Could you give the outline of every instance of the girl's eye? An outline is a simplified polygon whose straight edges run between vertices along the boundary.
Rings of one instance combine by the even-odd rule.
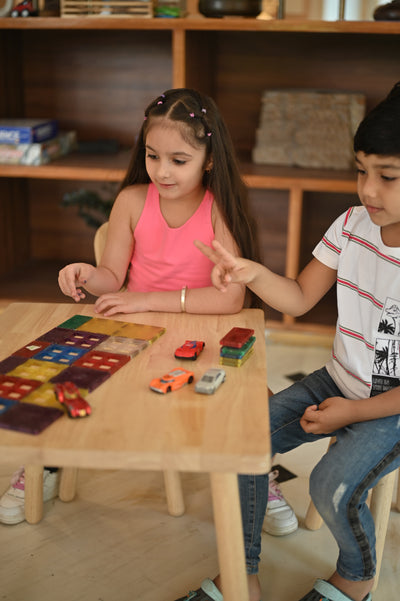
[[[382,180],[389,182],[394,181],[398,178],[395,177],[393,177],[382,175],[381,175]]]
[[[151,153],[147,153],[146,158],[153,160],[157,159],[157,155]]]
[[[174,159],[174,163],[177,165],[182,165],[186,164],[186,161],[182,159]]]
[[[366,171],[361,169],[362,168],[358,168],[356,171],[357,175],[365,175],[366,173]]]

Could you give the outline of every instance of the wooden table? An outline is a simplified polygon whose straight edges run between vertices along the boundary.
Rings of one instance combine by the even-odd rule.
[[[227,601],[243,601],[248,598],[237,475],[241,473],[267,473],[270,468],[270,449],[264,333],[264,315],[260,309],[246,309],[235,315],[213,316],[164,313],[149,313],[119,315],[116,320],[164,326],[167,332],[87,397],[94,411],[89,418],[80,420],[61,418],[39,435],[31,435],[0,429],[0,455],[6,463],[25,464],[27,492],[30,478],[40,477],[42,465],[78,468],[164,470],[174,470],[210,473],[220,572]],[[226,367],[227,379],[214,396],[201,395],[194,393],[194,384],[167,395],[157,394],[149,389],[149,380],[165,373],[180,364],[193,370],[197,380],[210,366],[217,366],[219,361],[219,339],[234,326],[254,328],[256,337],[255,352],[242,367]],[[14,303],[0,315],[0,360],[75,314],[95,315],[91,305],[36,303]],[[195,362],[178,362],[172,353],[187,339],[205,340],[205,349]]]

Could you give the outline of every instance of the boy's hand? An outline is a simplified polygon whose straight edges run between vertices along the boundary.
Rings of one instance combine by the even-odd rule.
[[[95,270],[95,267],[89,264],[83,263],[73,263],[75,264],[70,264],[65,267],[59,272],[58,281],[60,289],[65,295],[70,296],[77,302],[86,297],[80,286],[84,287],[89,278],[90,278]]]
[[[226,291],[230,282],[238,283],[247,285],[254,277],[252,266],[255,264],[250,261],[233,255],[229,252],[216,240],[212,240],[212,248],[195,239],[194,243],[197,248],[215,264],[215,266],[212,271],[211,277],[213,285],[220,291]]]
[[[315,405],[308,407],[300,420],[300,424],[305,432],[316,434],[329,434],[350,424],[354,423],[354,405],[357,401],[348,399],[341,397],[330,397],[321,403],[319,406]]]

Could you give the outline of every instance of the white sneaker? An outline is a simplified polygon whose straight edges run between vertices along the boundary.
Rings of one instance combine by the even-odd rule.
[[[267,533],[274,536],[281,536],[289,534],[298,529],[298,520],[293,510],[285,499],[276,480],[279,471],[275,470],[269,474],[269,492],[267,509],[263,525],[263,530]]]
[[[22,466],[13,476],[11,480],[11,484],[9,488],[0,499],[0,522],[7,524],[16,524],[25,520],[25,513],[24,502],[25,498],[24,481],[24,469]],[[43,475],[43,500],[44,502],[54,498],[58,495],[58,471],[48,471],[45,467]]]

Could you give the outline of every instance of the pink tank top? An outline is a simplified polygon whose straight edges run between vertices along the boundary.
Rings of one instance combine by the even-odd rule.
[[[145,204],[134,232],[135,243],[129,275],[128,290],[140,292],[178,290],[185,286],[192,288],[208,287],[212,285],[210,274],[214,264],[194,246],[193,240],[197,238],[209,246],[214,237],[211,214],[213,199],[212,194],[207,190],[200,205],[194,214],[180,227],[174,228],[169,227],[161,213],[159,201],[159,194],[155,184],[149,183]]]

